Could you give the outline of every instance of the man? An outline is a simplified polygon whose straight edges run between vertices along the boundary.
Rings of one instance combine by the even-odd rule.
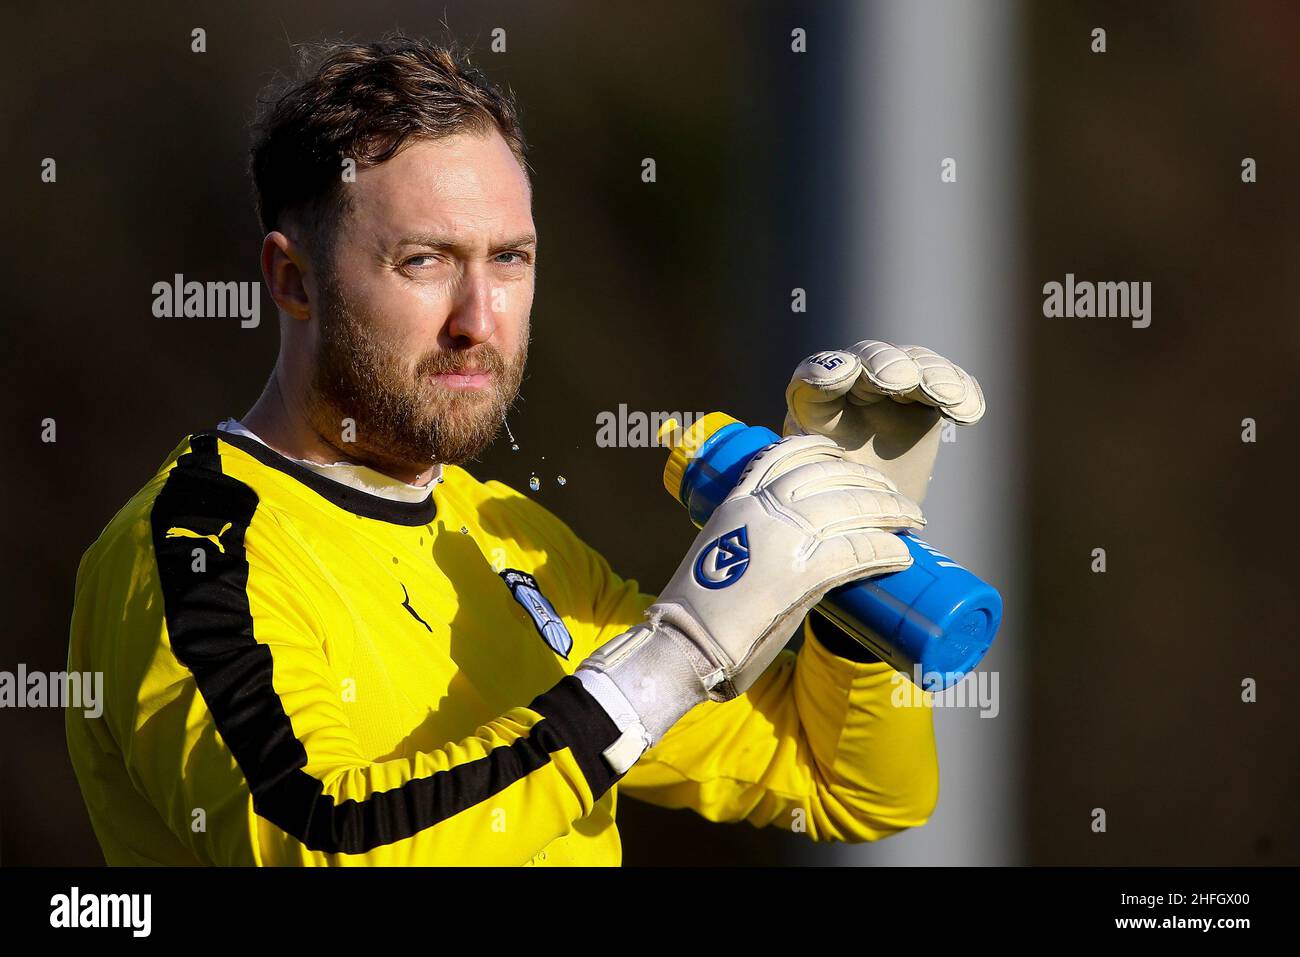
[[[893,671],[832,627],[808,625],[799,653],[782,649],[827,588],[910,564],[897,532],[924,524],[918,504],[933,462],[940,416],[974,422],[984,407],[973,380],[931,352],[867,343],[832,363],[804,362],[790,385],[789,437],[765,450],[705,527],[658,598],[642,594],[539,504],[497,482],[479,482],[461,467],[491,442],[519,388],[526,358],[537,251],[523,139],[512,102],[447,51],[403,39],[367,46],[337,46],[272,104],[259,126],[251,164],[265,233],[261,269],[280,316],[280,354],[265,391],[245,416],[184,438],[150,482],[118,513],[80,562],[71,632],[70,669],[105,672],[107,702],[101,721],[66,712],[70,751],[97,836],[110,864],[619,864],[616,798],[622,793],[717,820],[781,826],[820,840],[869,841],[925,822],[937,798],[937,771],[930,711],[889,706]],[[723,588],[702,587],[691,569],[712,542],[746,528],[750,563]],[[879,466],[896,467],[905,490]]]

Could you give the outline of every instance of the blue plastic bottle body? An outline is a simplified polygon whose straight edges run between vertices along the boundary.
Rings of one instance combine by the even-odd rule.
[[[902,536],[913,557],[913,564],[906,570],[845,585],[829,591],[816,610],[851,634],[889,664],[931,692],[948,687],[977,666],[991,644],[1001,620],[1002,602],[997,590],[913,534],[905,531]],[[681,486],[681,499],[696,526],[702,526],[734,487],[750,458],[781,438],[767,428],[733,423],[717,431],[698,449],[684,473]]]

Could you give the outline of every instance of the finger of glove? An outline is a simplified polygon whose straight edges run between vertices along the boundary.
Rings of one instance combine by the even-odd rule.
[[[728,499],[752,493],[758,488],[769,484],[781,475],[805,463],[824,461],[842,461],[846,453],[833,440],[823,435],[809,434],[800,434],[786,437],[762,450],[753,457],[742,472]]]
[[[843,487],[870,488],[893,492],[900,491],[895,482],[879,470],[844,459],[811,462],[803,464],[781,475],[766,486],[777,499],[784,503],[793,503],[824,490]]]
[[[977,379],[959,366],[954,365],[955,370],[967,380],[967,393],[965,401],[947,410],[946,414],[957,423],[965,425],[975,424],[982,418],[986,410],[986,403],[984,395]]]
[[[848,349],[860,359],[861,371],[849,394],[849,399],[857,404],[868,404],[886,397],[899,401],[911,401],[911,395],[920,385],[921,371],[914,361],[906,352],[890,343],[876,340],[864,340]]]
[[[917,389],[909,394],[909,398],[936,408],[945,416],[961,424],[972,424],[982,417],[984,409],[983,394],[976,380],[953,362],[922,346],[901,346],[902,350],[914,361],[921,374]]]
[[[829,565],[834,571],[823,584],[827,589],[849,582],[903,570],[912,564],[913,558],[904,541],[899,535],[878,528],[851,532],[831,538],[819,545],[815,560]]]
[[[845,486],[819,492],[789,505],[790,510],[795,512],[818,534],[824,536],[875,528],[896,531],[923,527],[926,521],[919,507],[909,498],[898,492],[875,488]]]
[[[823,351],[808,357],[801,362],[794,372],[786,390],[787,410],[803,430],[829,434],[838,423],[838,418],[844,406],[844,398],[854,386],[861,369],[861,362],[855,354],[842,351]]]

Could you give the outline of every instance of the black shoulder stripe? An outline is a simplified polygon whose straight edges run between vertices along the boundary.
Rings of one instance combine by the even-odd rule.
[[[270,649],[256,641],[247,592],[249,569],[243,539],[258,505],[257,494],[245,484],[222,473],[215,435],[195,435],[188,452],[180,457],[154,502],[151,513],[152,533],[172,648],[178,660],[189,669],[221,735],[248,782],[255,811],[317,852],[357,854],[408,838],[487,799],[546,764],[554,752],[570,747],[596,798],[616,782],[600,753],[618,737],[618,728],[577,679],[568,675],[529,705],[543,717],[525,737],[477,759],[357,801],[336,802],[317,779],[306,773],[307,751],[297,738],[272,681],[274,664]],[[193,551],[203,540],[214,544],[205,548],[206,571],[192,571]]]
[[[368,493],[325,477],[280,454],[257,440],[229,431],[201,433],[195,437],[195,442],[213,437],[245,451],[264,465],[286,474],[336,506],[359,516],[406,526],[420,526],[429,524],[436,516],[436,504],[433,494],[418,502],[403,502]]]

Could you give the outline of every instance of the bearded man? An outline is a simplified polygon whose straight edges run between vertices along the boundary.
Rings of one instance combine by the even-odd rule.
[[[258,125],[251,166],[263,231],[260,267],[279,316],[280,353],[265,390],[244,416],[186,436],[85,553],[78,571],[68,667],[106,675],[103,717],[66,712],[69,749],[95,831],[110,865],[620,864],[616,810],[619,793],[719,820],[778,826],[821,840],[870,841],[925,823],[937,800],[937,765],[930,709],[891,707],[892,669],[828,623],[808,624],[808,612],[832,586],[905,568],[912,559],[896,533],[918,527],[941,417],[972,423],[984,409],[975,380],[927,350],[872,342],[795,371],[785,438],[762,452],[696,539],[659,595],[644,594],[539,503],[497,481],[479,482],[465,468],[494,438],[523,381],[538,252],[524,139],[513,102],[449,50],[401,38],[368,45],[336,44],[272,101]],[[720,588],[692,572],[720,540],[744,531],[746,565]],[[784,647],[801,626],[806,638],[796,653]]]

